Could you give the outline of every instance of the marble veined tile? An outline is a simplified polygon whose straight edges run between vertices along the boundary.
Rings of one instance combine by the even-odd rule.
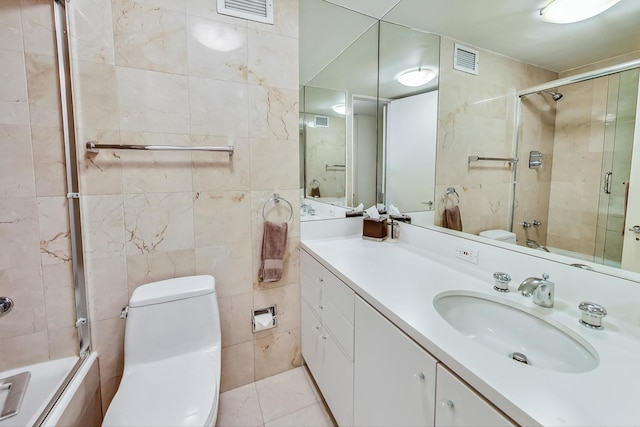
[[[29,118],[26,71],[24,55],[20,52],[18,52],[0,49],[0,62],[2,66],[0,70],[0,124],[17,125],[29,125]]]
[[[191,134],[202,135],[248,137],[248,124],[247,85],[236,83],[190,77],[189,83]]]
[[[22,30],[20,11],[20,0],[5,0],[0,3],[0,49],[6,49],[16,51],[23,51]]]
[[[113,31],[111,2],[107,2],[102,0],[74,0],[73,7],[70,8],[69,19],[71,31],[71,47],[70,52],[72,59],[93,62],[115,64],[114,42]]]
[[[32,147],[29,127],[25,126],[14,126],[0,125],[0,150],[3,154],[0,158],[0,197],[24,197],[35,196],[35,184],[34,169],[32,157]]]
[[[163,250],[174,250],[192,248],[194,244],[193,193],[152,193],[144,194],[124,195],[125,230],[127,255],[141,254]]]
[[[259,85],[294,90],[298,91],[298,49],[298,39],[267,32],[258,31],[250,29],[248,35],[248,54],[249,82]]]
[[[249,112],[249,133],[252,138],[277,139],[298,139],[298,124],[299,116],[298,112],[299,96],[298,90],[257,86],[253,85],[249,87],[249,104],[251,108]]]
[[[255,383],[251,383],[241,387],[225,392],[220,395],[218,414],[216,425],[222,427],[222,426],[235,427],[258,427],[263,425],[263,419]]]
[[[185,45],[186,41],[186,22],[184,12],[165,9],[164,5],[181,4],[184,8],[184,2],[172,2],[119,0],[112,3],[114,43],[116,65],[179,74],[186,74],[187,66]]]
[[[256,387],[262,410],[265,423],[275,420],[283,416],[314,404],[316,400],[313,390],[307,380],[304,372],[302,368],[289,370],[277,375],[272,376],[256,382]]]

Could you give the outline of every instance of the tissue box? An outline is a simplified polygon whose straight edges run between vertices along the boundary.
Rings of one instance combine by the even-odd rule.
[[[363,218],[363,238],[365,239],[379,241],[385,240],[387,237],[387,223],[385,218],[380,218],[376,219],[370,218]]]

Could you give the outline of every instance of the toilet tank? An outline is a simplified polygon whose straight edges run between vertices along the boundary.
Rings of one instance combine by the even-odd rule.
[[[479,233],[479,236],[485,237],[494,240],[502,241],[506,243],[516,244],[516,237],[515,233],[500,229],[494,229],[490,230],[486,230]]]
[[[204,275],[172,279],[143,285],[135,289],[130,299],[125,334],[125,364],[147,363],[196,351],[205,351],[216,347],[220,348],[221,342],[220,321],[215,289],[215,279],[211,276]]]

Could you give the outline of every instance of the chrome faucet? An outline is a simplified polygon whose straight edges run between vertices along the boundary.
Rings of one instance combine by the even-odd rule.
[[[518,288],[518,290],[524,297],[532,297],[534,303],[542,307],[551,308],[554,304],[555,283],[548,281],[549,275],[543,273],[542,278],[534,277],[529,277],[522,282]]]

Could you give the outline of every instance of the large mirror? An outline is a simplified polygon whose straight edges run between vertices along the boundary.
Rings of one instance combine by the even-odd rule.
[[[640,270],[640,250],[634,233],[628,231],[634,204],[640,205],[640,192],[633,190],[633,182],[640,181],[639,161],[637,116],[638,71],[631,70],[583,82],[550,87],[520,96],[523,89],[532,88],[583,73],[640,58],[640,2],[623,0],[601,15],[579,23],[568,25],[541,23],[538,11],[551,0],[534,3],[493,0],[485,2],[422,0],[392,0],[377,2],[378,11],[366,2],[335,0],[334,4],[356,8],[376,19],[381,19],[379,56],[382,67],[385,47],[384,29],[387,22],[440,35],[439,52],[437,145],[432,225],[442,226],[444,209],[458,204],[463,232],[474,238],[488,229],[512,232],[521,251],[545,257],[571,263],[586,263],[610,274],[618,274],[608,267],[600,269],[597,264],[631,270]],[[411,175],[405,173],[394,179],[384,149],[376,158],[376,201],[388,204],[388,188],[398,183],[402,190],[412,186]],[[382,71],[380,67],[378,137],[384,139],[385,97],[382,93]],[[454,69],[455,63],[469,58],[473,58],[470,71]],[[305,21],[301,13],[301,44],[305,38]],[[428,203],[428,197],[418,196],[414,199]],[[301,11],[307,2],[323,0],[301,0]],[[640,223],[640,206],[635,219]],[[307,60],[301,51],[301,63]]]

